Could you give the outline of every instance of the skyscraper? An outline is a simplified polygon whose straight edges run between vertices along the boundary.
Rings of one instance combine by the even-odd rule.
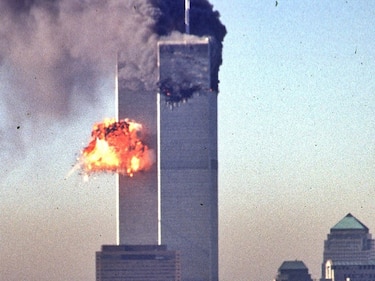
[[[212,57],[215,44],[208,38],[201,38],[186,36],[182,39],[177,41],[163,41],[158,43],[158,59],[160,90],[159,112],[158,116],[159,126],[159,163],[161,216],[161,242],[171,249],[179,251],[181,258],[182,281],[218,281],[218,199],[217,180],[218,172],[217,149],[217,92],[212,89]]]
[[[118,175],[118,244],[158,244],[158,192],[157,163],[155,163],[151,169],[146,172],[135,173],[133,179],[126,176]],[[156,153],[157,145],[157,113],[156,100],[157,96],[155,91],[151,91],[137,87],[134,89],[122,79],[118,79],[118,119],[131,118],[142,124],[147,138],[145,141],[150,148]],[[119,61],[119,73],[123,62]]]
[[[362,281],[366,281],[375,280],[375,240],[372,238],[368,228],[361,222],[349,213],[346,216],[330,229],[330,232],[327,236],[327,240],[324,241],[324,248],[322,268],[322,280],[339,280]]]

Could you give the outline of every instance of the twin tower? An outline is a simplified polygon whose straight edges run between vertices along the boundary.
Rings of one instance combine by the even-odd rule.
[[[122,253],[115,256],[116,246],[103,246],[102,251],[97,253],[97,280],[128,280],[126,276],[130,274],[128,269],[121,269],[121,262],[140,260],[132,267],[141,265],[143,260],[153,259],[153,266],[148,265],[147,270],[143,264],[140,276],[149,270],[150,279],[133,276],[131,280],[171,280],[194,281],[218,281],[218,173],[217,140],[217,92],[212,84],[217,82],[217,70],[212,65],[215,43],[209,38],[198,38],[186,35],[183,39],[176,41],[159,41],[158,46],[158,69],[159,93],[145,91],[141,92],[128,89],[119,80],[118,101],[118,119],[131,118],[142,124],[146,130],[148,138],[146,142],[156,155],[156,162],[150,170],[134,174],[134,177],[118,176],[118,251]],[[163,261],[172,259],[169,250],[174,252],[173,264],[178,274],[170,279],[156,276],[174,268],[163,265]],[[118,279],[114,278],[115,268],[119,268]],[[109,266],[112,260],[118,267]],[[135,255],[136,249],[144,254]],[[163,251],[170,254],[163,255]]]

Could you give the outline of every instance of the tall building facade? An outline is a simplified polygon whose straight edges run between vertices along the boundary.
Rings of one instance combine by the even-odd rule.
[[[217,141],[217,92],[212,90],[211,83],[212,72],[211,68],[212,52],[215,44],[208,38],[199,38],[186,36],[185,40],[158,42],[158,62],[160,87],[158,120],[159,124],[159,156],[161,237],[162,244],[166,244],[171,249],[179,251],[181,262],[182,281],[218,281],[218,178]]]
[[[117,232],[119,244],[140,244],[145,245],[158,243],[158,189],[157,164],[155,160],[155,164],[146,172],[137,172],[131,179],[127,176],[118,175],[118,228]],[[134,86],[125,79],[120,77],[118,80],[117,114],[119,119],[131,118],[137,122],[142,124],[144,133],[147,138],[145,142],[156,155],[157,147],[157,96],[155,91],[147,90],[138,85]],[[122,63],[120,59],[118,66],[119,73],[121,73]]]
[[[96,281],[138,281],[180,281],[181,279],[179,255],[174,251],[168,251],[166,245],[118,245],[114,246],[110,245],[102,245],[102,251],[96,253]]]
[[[346,215],[346,216],[330,229],[330,232],[327,236],[327,240],[324,241],[324,248],[322,268],[322,276],[321,280],[337,281],[341,280],[348,281],[375,281],[375,241],[372,237],[367,227],[350,213]]]
[[[278,275],[277,275],[275,280],[273,281],[312,281],[311,275],[309,274],[308,269],[305,264],[301,261],[297,260],[293,261],[284,261],[278,270]]]

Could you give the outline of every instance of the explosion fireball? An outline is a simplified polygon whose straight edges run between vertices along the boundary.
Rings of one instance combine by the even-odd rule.
[[[154,161],[153,151],[148,148],[141,140],[141,135],[142,125],[132,120],[127,119],[118,121],[114,119],[107,119],[102,122],[94,124],[91,135],[91,140],[88,145],[83,150],[79,159],[79,165],[86,175],[99,172],[111,172],[118,173],[132,177],[135,172],[149,169],[153,165]]]

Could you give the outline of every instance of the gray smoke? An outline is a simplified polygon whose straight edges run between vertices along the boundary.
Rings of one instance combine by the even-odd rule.
[[[128,1],[83,1],[79,0],[43,1],[18,1],[11,0],[0,2],[0,33],[1,37],[0,54],[2,66],[13,73],[11,78],[16,99],[9,93],[3,93],[3,99],[9,107],[15,106],[14,102],[21,102],[27,106],[26,110],[33,113],[33,116],[62,117],[67,116],[71,108],[72,96],[76,93],[86,97],[88,101],[94,99],[95,90],[100,78],[108,76],[108,72],[113,72],[117,52],[120,48],[127,62],[127,67],[123,74],[146,81],[146,77],[155,71],[155,59],[153,55],[157,38],[152,29],[159,12],[157,8],[151,5],[147,0]]]
[[[0,96],[2,102],[0,110],[9,118],[11,126],[22,126],[21,120],[27,116],[37,123],[46,118],[53,121],[69,118],[77,100],[91,103],[96,100],[97,87],[114,69],[117,53],[122,64],[119,75],[125,78],[131,89],[157,89],[156,58],[156,44],[160,36],[165,36],[176,30],[183,33],[184,1],[168,0],[0,0],[0,79],[5,80],[9,86],[1,89]],[[191,0],[191,34],[214,36],[220,44],[220,55],[216,65],[217,70],[221,62],[221,43],[226,33],[225,28],[219,21],[219,15],[206,0]],[[0,133],[4,134],[7,129],[2,127]]]

